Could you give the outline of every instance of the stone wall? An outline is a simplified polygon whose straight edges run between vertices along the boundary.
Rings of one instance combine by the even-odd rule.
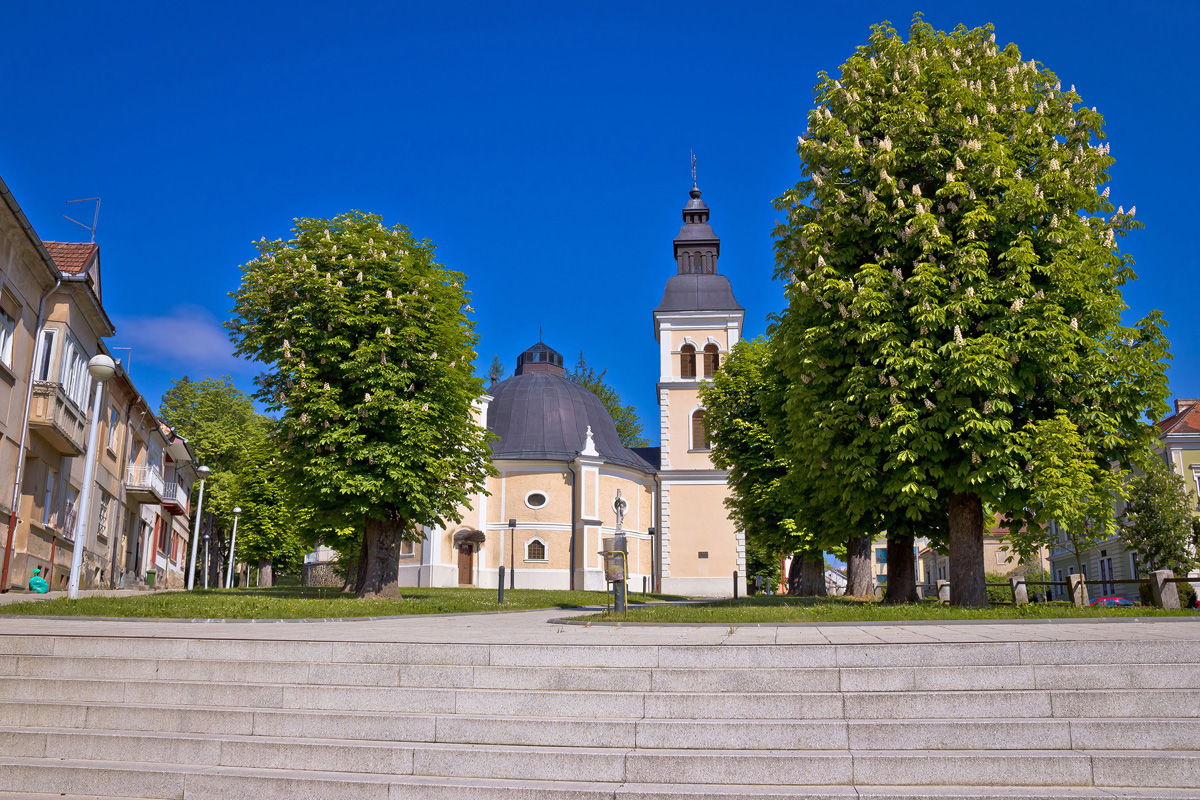
[[[301,580],[301,586],[330,587],[339,587],[343,586],[343,579],[334,571],[334,561],[303,565]]]

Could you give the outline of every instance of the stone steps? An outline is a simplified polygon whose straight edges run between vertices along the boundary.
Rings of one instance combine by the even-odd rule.
[[[1191,640],[798,646],[571,646],[356,643],[215,639],[0,636],[0,796],[28,791],[134,798],[458,798],[462,797],[693,800],[740,797],[804,798],[1196,797],[1200,778],[1200,643]]]
[[[214,660],[97,657],[84,659],[46,655],[26,656],[0,655],[0,676],[66,679],[103,679],[284,685],[389,686],[415,688],[454,688],[653,692],[783,692],[1005,690],[1059,689],[1192,688],[1200,687],[1200,664],[1147,664],[1124,667],[1088,664],[929,666],[918,667],[710,668],[705,669],[659,668],[558,667],[462,666],[419,664],[260,662],[228,659]]]
[[[454,744],[212,734],[147,733],[48,728],[0,729],[0,748],[6,756],[112,763],[134,752],[141,763],[194,766],[286,769],[301,764],[311,771],[381,775],[613,783],[635,782],[690,783],[691,776],[702,775],[712,782],[739,785],[801,784],[806,785],[887,785],[899,778],[907,785],[938,785],[954,774],[960,782],[987,785],[1084,786],[1095,783],[1138,787],[1200,785],[1200,752],[1101,750],[925,750],[915,759],[911,750],[741,750],[732,755],[728,749],[661,749],[606,747]]]
[[[983,718],[966,720],[928,717],[914,720],[760,720],[748,719],[696,720],[527,718],[458,714],[415,714],[299,709],[279,710],[258,708],[43,701],[0,701],[0,729],[53,727],[76,730],[117,730],[151,733],[187,733],[247,736],[303,736],[319,730],[329,739],[363,739],[397,742],[421,742],[669,749],[743,749],[806,750],[839,749],[1002,749],[1023,750],[1033,741],[1039,749],[1103,749],[1119,741],[1125,749],[1200,750],[1200,719],[1151,717],[1046,719]]]
[[[400,713],[458,714],[548,718],[710,719],[924,719],[935,709],[939,718],[960,719],[1006,717],[1019,718],[1195,717],[1200,706],[1200,689],[1115,689],[888,691],[772,692],[638,692],[482,689],[205,682],[61,678],[54,681],[56,699],[80,702],[130,703],[151,705],[180,703],[199,706],[372,711],[384,708]],[[0,700],[36,700],[45,696],[44,684],[32,677],[0,677]],[[800,693],[805,701],[801,704],[790,702]]]
[[[1171,788],[1195,785],[1196,759],[1167,755],[1138,757],[1084,753],[1047,757],[1036,753],[997,759],[968,754],[956,762],[918,759],[905,755],[883,752],[786,761],[769,754],[734,761],[715,753],[706,762],[697,754],[630,761],[627,780],[589,781],[576,774],[566,778],[500,777],[514,770],[501,768],[490,758],[482,770],[497,776],[347,772],[308,769],[180,764],[164,762],[0,756],[0,791],[12,792],[28,786],[66,792],[85,785],[102,796],[202,799],[239,797],[270,798],[343,798],[455,797],[486,791],[489,796],[599,798],[653,796],[657,797],[724,798],[757,795],[788,797],[927,797],[931,796],[1064,797],[1189,797]],[[1147,786],[1093,786],[1090,780],[1094,768],[1097,781],[1113,775],[1126,785],[1132,775],[1147,779]],[[705,783],[671,782],[689,768],[704,769]],[[955,777],[970,775],[972,783],[946,785],[946,770],[956,765]],[[457,759],[427,762],[452,773],[464,754]],[[1033,783],[1038,776],[1059,775],[1052,783]],[[522,760],[518,752],[509,763],[515,768]],[[804,782],[805,775],[817,778],[815,783]],[[1154,785],[1173,780],[1173,786]],[[912,782],[896,784],[903,777]]]

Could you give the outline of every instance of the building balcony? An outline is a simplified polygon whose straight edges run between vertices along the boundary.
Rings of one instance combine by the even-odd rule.
[[[153,505],[163,503],[165,490],[163,479],[158,470],[143,466],[129,466],[126,482],[126,496],[130,501]]]
[[[85,436],[86,416],[67,395],[62,385],[56,382],[35,381],[33,385],[29,422],[30,429],[36,431],[61,455],[71,457],[82,455],[85,449]]]
[[[168,513],[179,516],[187,516],[189,512],[189,499],[188,494],[181,485],[176,482],[164,483],[162,507]]]

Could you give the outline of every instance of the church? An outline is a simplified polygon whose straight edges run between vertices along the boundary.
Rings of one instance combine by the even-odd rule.
[[[709,224],[709,210],[694,184],[682,213],[684,223],[673,243],[675,267],[652,318],[660,356],[657,386],[661,447],[631,449],[622,446],[613,420],[597,396],[565,376],[563,356],[541,340],[519,355],[513,377],[495,384],[476,403],[477,422],[496,435],[491,458],[498,474],[462,513],[462,521],[442,529],[426,529],[424,541],[405,544],[400,556],[399,585],[497,587],[500,565],[506,567],[506,588],[604,590],[602,539],[615,533],[619,501],[629,550],[629,589],[698,596],[745,594],[745,543],[723,504],[729,493],[726,476],[711,460],[698,386],[712,375],[741,334],[745,310],[736,302],[729,280],[717,270],[721,243]]]

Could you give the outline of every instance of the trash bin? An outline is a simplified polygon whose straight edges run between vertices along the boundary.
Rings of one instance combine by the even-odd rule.
[[[151,589],[155,588],[156,574],[156,570],[147,570],[146,575],[146,586]]]

